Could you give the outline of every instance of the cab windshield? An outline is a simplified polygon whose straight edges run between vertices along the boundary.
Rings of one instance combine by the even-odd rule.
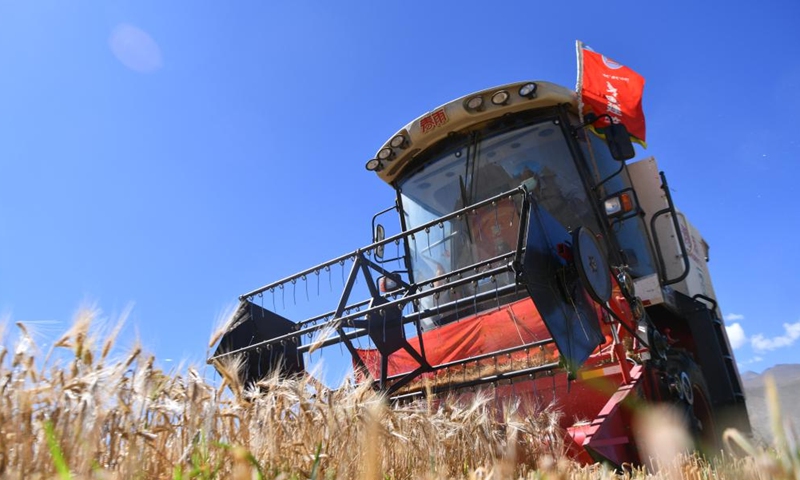
[[[595,228],[596,222],[581,179],[561,128],[555,120],[546,120],[510,129],[489,129],[473,133],[450,143],[447,148],[434,155],[417,170],[399,182],[402,206],[407,228],[414,228],[454,211],[518,187],[524,183],[540,207],[546,209],[569,231],[583,224]],[[435,277],[509,252],[516,248],[521,208],[521,197],[513,197],[517,200],[504,200],[477,210],[466,216],[437,224],[409,241],[411,267],[416,283],[422,283]],[[479,285],[468,292],[453,292],[458,297],[463,297],[489,287]],[[493,284],[492,288],[514,280],[509,275]]]

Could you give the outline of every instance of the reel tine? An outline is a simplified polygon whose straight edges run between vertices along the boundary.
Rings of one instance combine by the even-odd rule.
[[[425,230],[427,241],[427,250],[429,257],[431,254],[430,249],[431,251],[430,238],[430,228],[426,226]]]
[[[497,279],[493,274],[491,277],[491,281],[494,285],[495,289],[495,300],[497,305],[497,309],[500,310],[502,307],[499,300],[498,285]]]
[[[330,265],[326,265],[325,268],[325,269],[328,273],[329,279],[329,287],[331,293],[332,291],[332,277]]]
[[[483,241],[482,234],[482,230],[479,225],[477,229],[478,231],[478,240],[482,242]],[[474,209],[467,214],[472,214],[473,216],[477,215],[477,211]]]
[[[477,280],[472,282],[474,290],[473,295],[473,306],[474,312],[476,315],[478,311],[477,302],[478,284]]]
[[[395,240],[396,250],[396,256],[398,267],[398,268],[402,268],[402,265],[400,261],[401,256],[400,255],[399,243],[400,243],[399,239],[397,239]]]
[[[382,323],[383,335],[382,335],[384,344],[386,341],[386,314],[385,309],[380,309],[379,311],[381,315],[382,319]]]

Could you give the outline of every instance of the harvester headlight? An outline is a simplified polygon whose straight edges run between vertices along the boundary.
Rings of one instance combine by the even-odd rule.
[[[387,161],[391,159],[393,157],[394,153],[390,147],[385,147],[378,152],[377,158],[380,160]]]
[[[366,164],[365,168],[369,171],[379,171],[383,168],[382,167],[380,160],[376,159],[370,159]]]
[[[505,89],[497,92],[492,95],[491,100],[494,105],[503,105],[507,103],[510,97],[509,93]]]
[[[617,197],[606,199],[605,204],[606,215],[611,216],[616,215],[622,212],[622,206],[619,198]]]
[[[534,82],[530,82],[525,84],[520,87],[518,92],[520,96],[528,98],[534,98],[536,94],[537,86]]]
[[[406,143],[406,137],[402,134],[398,134],[392,138],[390,142],[390,146],[393,148],[401,148],[405,147]]]
[[[464,105],[467,110],[474,111],[478,111],[482,109],[484,101],[482,96],[478,95],[471,98],[466,101]]]
[[[604,201],[606,214],[609,217],[614,217],[626,214],[634,210],[634,204],[632,196],[628,193],[621,193],[621,194],[608,198]]]

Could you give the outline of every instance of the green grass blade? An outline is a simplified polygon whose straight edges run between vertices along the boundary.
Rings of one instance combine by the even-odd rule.
[[[50,453],[59,476],[63,480],[68,480],[72,478],[69,468],[65,460],[60,446],[55,434],[52,423],[49,420],[44,423],[46,438]]]

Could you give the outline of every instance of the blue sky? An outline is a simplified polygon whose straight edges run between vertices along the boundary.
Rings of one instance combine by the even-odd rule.
[[[217,318],[244,292],[369,243],[371,214],[393,204],[393,191],[364,169],[364,164],[394,132],[421,113],[472,91],[518,80],[539,79],[575,87],[575,39],[636,70],[647,79],[644,102],[649,148],[639,156],[654,155],[667,173],[676,202],[709,242],[713,280],[742,368],[759,371],[774,364],[800,361],[800,263],[797,179],[800,175],[800,31],[796,27],[800,6],[795,2],[665,2],[657,7],[643,7],[641,2],[310,2],[52,1],[0,2],[0,314],[36,327],[42,342],[66,329],[79,305],[94,302],[111,322],[133,303],[124,343],[137,337],[162,360],[201,362]]]

